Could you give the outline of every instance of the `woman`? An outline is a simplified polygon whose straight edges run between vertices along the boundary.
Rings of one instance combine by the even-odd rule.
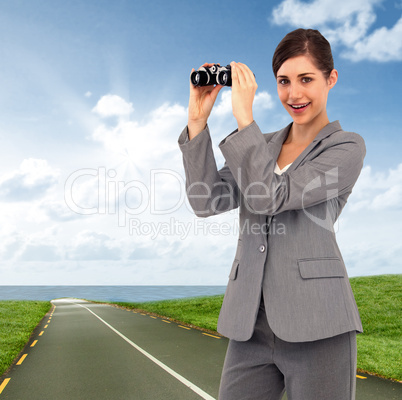
[[[219,147],[225,158],[225,165],[218,171],[215,163],[207,121],[221,87],[190,87],[188,125],[178,139],[185,168],[187,194],[192,207],[198,216],[205,217],[240,207],[240,232],[237,249],[218,322],[218,331],[230,339],[222,375],[219,398],[223,400],[248,399],[281,399],[285,389],[289,400],[346,400],[355,398],[356,348],[356,332],[362,332],[361,322],[342,257],[336,242],[333,226],[344,206],[361,171],[365,154],[364,140],[356,133],[343,131],[338,121],[329,123],[326,108],[328,93],[337,82],[338,74],[334,68],[330,45],[318,31],[299,29],[286,35],[275,50],[272,63],[280,100],[294,121],[278,132],[262,134],[253,118],[252,105],[257,86],[254,75],[246,65],[232,62],[232,108],[239,127],[219,143]]]

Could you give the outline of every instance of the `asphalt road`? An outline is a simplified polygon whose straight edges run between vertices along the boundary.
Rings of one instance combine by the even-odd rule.
[[[74,299],[53,300],[54,307],[51,312],[40,324],[26,347],[9,372],[0,378],[0,399],[25,400],[104,400],[125,400],[216,399],[218,395],[219,380],[227,345],[227,339],[214,335],[210,336],[199,330],[186,327],[170,321],[109,306],[94,304]],[[357,381],[357,391],[356,400],[402,399],[402,385],[397,383],[361,374]]]

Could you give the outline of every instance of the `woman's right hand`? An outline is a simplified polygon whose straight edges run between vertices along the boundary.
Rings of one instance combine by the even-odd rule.
[[[199,134],[203,130],[204,130],[216,99],[219,92],[223,86],[219,85],[213,86],[214,85],[197,87],[193,85],[190,80],[190,94],[188,112],[188,131],[190,140]],[[206,63],[201,66],[204,67],[210,67],[214,65],[213,63]],[[195,71],[193,68],[191,72]]]

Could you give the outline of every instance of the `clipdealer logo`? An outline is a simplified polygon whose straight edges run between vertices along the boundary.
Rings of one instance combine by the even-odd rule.
[[[182,241],[190,235],[215,236],[248,235],[252,234],[257,235],[261,234],[266,235],[286,235],[286,226],[282,223],[277,223],[274,217],[270,224],[250,223],[250,220],[247,220],[240,226],[239,218],[234,218],[233,222],[209,222],[199,218],[188,222],[184,222],[171,217],[169,221],[155,222],[143,221],[137,218],[131,218],[129,221],[129,234],[139,236],[149,236],[152,240],[160,236],[170,236],[177,235]]]
[[[123,181],[117,179],[117,172],[112,169],[108,170],[104,167],[97,168],[86,168],[75,171],[66,179],[64,195],[66,205],[74,212],[81,215],[108,214],[117,216],[117,223],[119,227],[129,227],[130,234],[145,234],[154,237],[156,233],[175,232],[181,236],[186,235],[190,232],[208,234],[228,234],[233,228],[223,222],[204,223],[204,219],[186,223],[172,218],[168,221],[153,222],[134,217],[144,213],[148,210],[151,215],[167,215],[176,212],[184,203],[189,211],[202,217],[227,212],[236,211],[237,205],[236,200],[237,196],[233,187],[226,182],[220,182],[214,183],[212,189],[204,182],[193,182],[185,191],[186,183],[181,175],[175,171],[167,169],[160,169],[150,170],[150,187],[140,180]],[[327,201],[327,208],[325,218],[319,218],[313,214],[304,201],[309,198],[311,192],[319,190],[326,195],[327,200],[335,200],[338,195],[338,168],[334,168],[324,174],[324,183],[319,175],[306,184],[301,195],[302,208],[306,216],[312,221],[325,229],[334,231],[333,212],[330,211],[330,201]],[[252,182],[244,191],[246,198],[242,195],[238,197],[239,202],[244,201],[244,206],[252,213],[271,215],[269,211],[254,211],[248,201],[256,200],[259,205],[274,205],[278,200],[274,186],[270,188],[263,182]],[[177,202],[168,208],[157,207],[156,202],[158,190],[161,192],[161,185],[157,186],[157,178],[172,181],[176,181],[179,185]],[[93,198],[95,204],[89,206],[81,203],[74,194],[79,186],[79,181],[86,178],[96,181]],[[237,233],[244,231],[252,233],[264,230],[264,224],[250,224],[247,219],[242,227],[238,227]],[[271,220],[270,234],[286,234],[285,226],[275,226],[275,220]],[[129,198],[139,200],[135,207],[130,203]],[[223,186],[223,190],[216,190],[217,195],[213,197],[212,192],[219,186]],[[227,210],[217,209],[219,204],[226,204]],[[236,182],[241,186],[241,174]],[[205,204],[210,204],[210,209],[206,209]],[[281,190],[282,183],[276,188]],[[333,186],[331,190],[327,190],[329,186]],[[164,195],[159,193],[160,199]],[[266,234],[269,229],[265,228]],[[196,211],[198,205],[200,210]]]

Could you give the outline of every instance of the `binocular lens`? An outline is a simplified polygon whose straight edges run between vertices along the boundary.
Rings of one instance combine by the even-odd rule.
[[[191,80],[194,85],[198,85],[200,80],[200,74],[196,72],[194,72],[191,76]]]
[[[232,82],[231,78],[231,74],[230,71],[226,70],[228,71],[221,71],[218,75],[217,80],[218,84],[225,86],[231,86]]]
[[[203,86],[207,84],[208,84],[209,78],[209,76],[207,72],[203,71],[194,71],[191,75],[191,81],[193,85],[198,86]]]

